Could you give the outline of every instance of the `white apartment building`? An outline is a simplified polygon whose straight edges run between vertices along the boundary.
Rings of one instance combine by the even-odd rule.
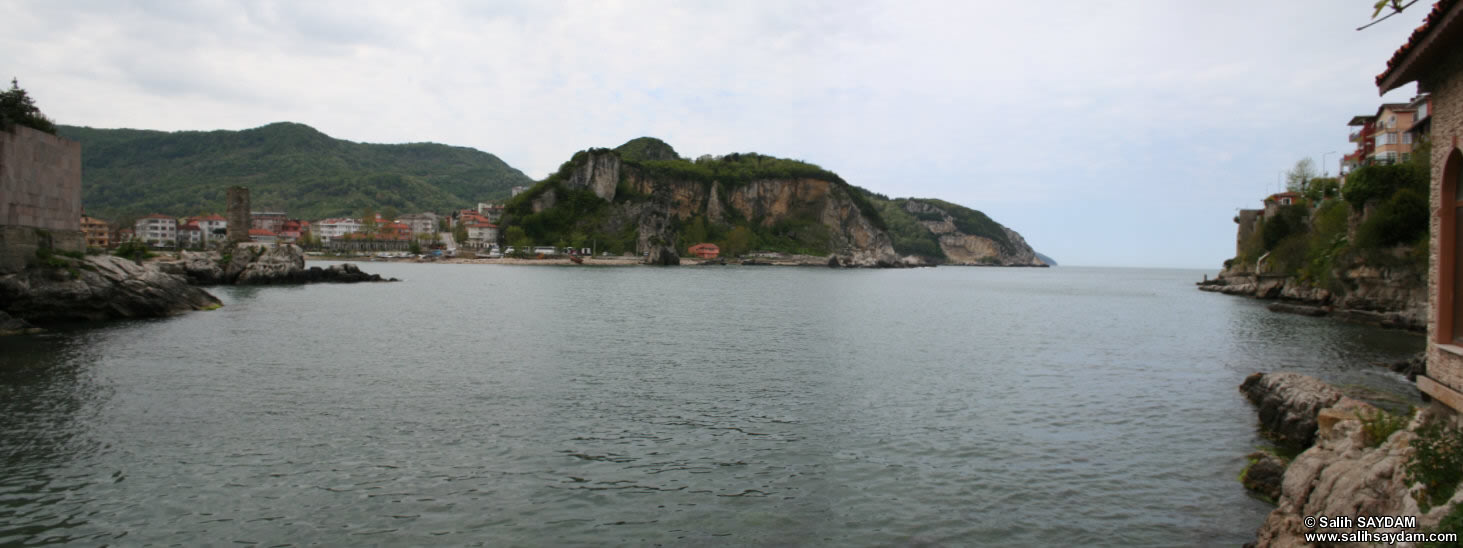
[[[176,245],[178,228],[176,220],[169,216],[158,214],[152,214],[138,220],[134,226],[136,238],[150,245],[170,247]]]
[[[327,243],[336,238],[343,236],[347,234],[360,232],[364,229],[360,220],[348,218],[333,218],[322,220],[312,225],[313,229],[322,243]]]

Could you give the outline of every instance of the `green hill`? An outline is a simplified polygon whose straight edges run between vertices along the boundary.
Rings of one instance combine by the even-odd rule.
[[[512,186],[531,184],[533,180],[491,154],[474,149],[429,143],[387,145],[359,143],[335,139],[303,124],[282,122],[242,131],[175,132],[60,126],[60,135],[81,142],[83,153],[83,204],[88,214],[114,220],[154,213],[186,215],[221,211],[227,186],[249,186],[255,209],[283,209],[293,217],[311,219],[358,213],[365,207],[392,208],[402,212],[441,211],[470,206],[479,201],[507,199]]]

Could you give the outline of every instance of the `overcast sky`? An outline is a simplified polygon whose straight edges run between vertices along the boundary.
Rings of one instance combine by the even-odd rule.
[[[891,196],[938,197],[984,211],[1064,265],[1164,266],[1216,269],[1234,253],[1235,209],[1257,207],[1295,160],[1308,155],[1335,173],[1338,158],[1350,149],[1345,123],[1355,114],[1374,112],[1380,100],[1373,79],[1430,8],[1430,0],[1362,32],[1373,0],[1269,2],[851,2],[548,2],[60,2],[0,0],[6,31],[0,34],[0,71],[17,78],[50,117],[62,124],[171,130],[245,129],[279,121],[302,122],[340,139],[386,143],[432,141],[487,150],[535,178],[543,178],[578,149],[616,145],[643,134],[665,139],[684,156],[752,151],[814,162],[865,188]],[[1415,93],[1410,84],[1384,98],[1401,102]]]

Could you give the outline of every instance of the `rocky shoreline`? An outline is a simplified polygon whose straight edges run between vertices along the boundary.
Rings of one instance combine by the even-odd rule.
[[[1256,533],[1256,541],[1246,546],[1271,547],[1307,546],[1304,535],[1309,532],[1342,533],[1365,529],[1371,533],[1433,530],[1461,498],[1455,493],[1450,500],[1424,512],[1417,502],[1418,487],[1408,482],[1406,469],[1420,426],[1431,421],[1456,421],[1452,413],[1433,407],[1396,421],[1405,421],[1395,431],[1369,434],[1363,420],[1381,416],[1377,408],[1315,378],[1293,373],[1254,373],[1240,387],[1240,391],[1256,406],[1263,431],[1282,444],[1305,449],[1291,459],[1264,451],[1249,454],[1250,466],[1240,475],[1244,486],[1277,505]],[[1321,529],[1304,518],[1318,516],[1418,516],[1416,529],[1362,527]],[[1369,439],[1384,434],[1386,439]]]
[[[1385,267],[1357,264],[1336,273],[1335,291],[1311,285],[1294,276],[1259,272],[1236,264],[1229,264],[1217,277],[1196,283],[1199,290],[1278,301],[1269,306],[1270,311],[1311,316],[1326,316],[1353,322],[1421,332],[1426,330],[1427,297],[1425,279],[1414,269],[1403,266]]]
[[[109,255],[71,255],[39,254],[26,266],[0,275],[0,335],[36,333],[44,326],[81,322],[170,316],[190,311],[209,310],[223,306],[219,299],[198,286],[225,285],[256,285],[398,281],[361,271],[356,265],[348,263],[324,267],[306,267],[303,253],[296,245],[261,246],[245,244],[219,252],[183,252],[179,258],[140,263]]]

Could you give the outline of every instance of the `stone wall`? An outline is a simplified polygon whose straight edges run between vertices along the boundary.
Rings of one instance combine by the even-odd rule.
[[[1463,149],[1463,49],[1455,49],[1434,69],[1433,74],[1441,77],[1420,82],[1420,90],[1432,93],[1432,124],[1431,128],[1432,154],[1432,179],[1430,187],[1430,199],[1433,204],[1441,204],[1443,184],[1449,184],[1442,178],[1450,154]],[[1427,376],[1456,391],[1463,392],[1463,357],[1438,348],[1436,335],[1440,276],[1439,246],[1443,227],[1439,216],[1435,210],[1430,220],[1430,245],[1428,294],[1431,313],[1428,314],[1428,355]]]
[[[228,242],[237,243],[250,241],[249,230],[252,226],[249,189],[236,186],[227,188],[226,219],[227,224],[225,228]]]
[[[1238,225],[1237,236],[1236,258],[1243,256],[1243,252],[1244,244],[1258,228],[1259,223],[1263,210],[1253,209],[1251,210],[1242,210],[1237,214],[1236,221]]]
[[[11,132],[0,131],[0,273],[17,271],[33,259],[37,249],[43,247],[74,251],[84,250],[85,240],[80,228],[81,206],[81,144],[20,125]]]

